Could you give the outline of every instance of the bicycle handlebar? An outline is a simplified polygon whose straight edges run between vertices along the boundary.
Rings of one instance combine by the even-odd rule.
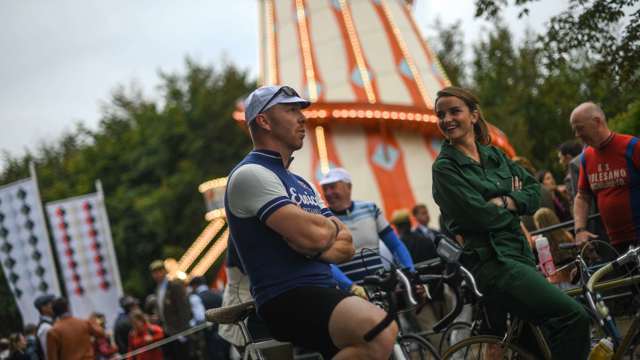
[[[467,270],[464,266],[460,265],[460,269],[465,279],[469,281],[471,285],[471,287],[474,293],[478,298],[482,298],[484,296],[483,295],[479,290],[476,283],[475,279],[468,269]]]
[[[411,283],[402,270],[396,268],[392,268],[392,271],[385,271],[386,276],[382,277],[377,275],[371,275],[364,277],[363,284],[378,287],[389,294],[391,294],[395,289],[399,279],[404,284],[407,299],[411,306],[418,305],[411,293]],[[373,339],[389,325],[394,320],[396,308],[396,301],[394,297],[388,294],[389,308],[385,317],[375,326],[365,334],[363,338],[367,343]]]
[[[632,261],[639,262],[638,256],[640,256],[640,247],[636,248],[632,248],[628,250],[625,254],[617,258],[614,262],[615,266],[622,266]]]
[[[383,277],[376,275],[372,275],[366,276],[363,280],[363,284],[377,287],[386,292],[390,292],[394,291],[398,282],[402,282],[404,289],[405,297],[411,306],[415,306],[418,304],[413,295],[411,282],[401,269],[394,268],[390,271],[386,272],[387,276]]]
[[[576,242],[568,242],[566,243],[562,243],[558,244],[558,248],[561,249],[575,249],[583,245]]]
[[[599,281],[602,277],[618,268],[627,264],[632,261],[639,262],[638,256],[640,256],[640,247],[638,248],[633,248],[629,250],[624,254],[601,268],[594,273],[589,279],[586,286],[589,292],[593,292],[595,283]]]
[[[445,273],[436,275],[428,272],[434,271],[439,264],[428,264],[424,267],[417,267],[419,283],[425,284],[435,280],[441,280],[445,282],[454,293],[456,301],[453,309],[432,327],[435,332],[440,332],[450,324],[462,311],[464,303],[459,289],[460,278],[464,279],[472,294],[477,298],[482,298],[483,294],[479,290],[475,279],[469,270],[457,262],[449,262]],[[377,287],[386,292],[390,293],[394,291],[398,282],[402,282],[404,288],[405,296],[409,305],[414,307],[417,303],[412,292],[413,287],[412,283],[402,270],[394,268],[390,271],[386,271],[383,276],[374,275],[366,276],[363,280],[363,284]],[[390,296],[389,310],[385,318],[365,335],[365,341],[370,341],[389,324],[393,317],[392,312],[395,312],[395,300]]]
[[[415,306],[419,303],[414,299],[412,292],[412,288],[411,284],[409,280],[401,270],[397,269],[395,269],[396,275],[401,281],[403,283],[405,290],[405,295],[408,301],[411,306]]]
[[[445,274],[436,275],[430,274],[420,275],[419,278],[422,283],[427,283],[434,280],[442,280],[454,294],[455,302],[454,308],[441,319],[433,325],[433,331],[437,333],[443,330],[458,317],[462,310],[464,304],[460,290],[460,277],[465,280],[468,288],[470,288],[473,295],[479,299],[483,297],[483,295],[477,287],[477,284],[471,272],[459,263],[449,263],[450,266],[448,270]],[[422,268],[417,271],[421,272]]]

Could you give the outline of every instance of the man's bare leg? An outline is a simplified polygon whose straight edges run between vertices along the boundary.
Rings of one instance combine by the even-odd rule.
[[[364,335],[383,320],[387,313],[378,307],[358,297],[352,296],[341,301],[332,312],[329,323],[329,331],[334,344],[342,350],[335,355],[334,359],[380,359],[387,360],[392,352],[398,331],[397,323],[393,322],[389,325],[370,342],[364,342]]]

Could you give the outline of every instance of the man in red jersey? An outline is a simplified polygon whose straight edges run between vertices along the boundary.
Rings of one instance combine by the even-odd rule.
[[[586,102],[575,108],[570,117],[570,122],[575,135],[587,145],[581,155],[581,161],[578,188],[574,203],[574,213],[576,240],[581,243],[597,236],[586,230],[587,218],[591,197],[595,197],[604,224],[611,242],[618,251],[625,251],[631,245],[637,245],[640,238],[640,146],[639,139],[634,136],[612,132],[608,127],[605,114],[599,106],[591,102]]]

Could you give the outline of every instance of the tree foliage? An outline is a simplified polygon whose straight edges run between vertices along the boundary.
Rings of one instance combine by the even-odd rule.
[[[456,84],[459,86],[466,86],[467,77],[465,59],[465,52],[463,34],[460,20],[452,25],[446,26],[438,19],[436,19],[435,28],[437,35],[437,39],[432,42],[438,58],[441,63],[446,70],[447,75],[452,84]]]
[[[548,60],[555,62],[566,62],[574,59],[575,51],[580,51],[583,56],[588,56],[603,73],[612,75],[609,80],[620,84],[625,83],[630,83],[637,87],[640,83],[640,0],[569,0],[567,9],[551,18],[548,27],[547,32],[540,37],[548,54]],[[499,17],[502,9],[509,5],[507,0],[476,0],[476,16],[491,19]],[[527,4],[538,0],[514,0],[513,4],[521,9],[520,16],[528,14]]]
[[[19,158],[4,153],[5,169],[0,176],[0,185],[28,176],[28,163],[34,161],[36,165],[42,197],[45,202],[94,191],[94,180],[102,180],[117,255],[125,291],[140,296],[146,294],[152,284],[148,275],[147,266],[154,258],[179,257],[182,249],[187,248],[205,225],[203,199],[197,188],[199,184],[211,178],[225,176],[250,148],[249,138],[230,117],[237,100],[246,95],[254,85],[248,78],[248,74],[228,65],[217,71],[209,66],[203,66],[187,60],[185,74],[160,73],[160,100],[154,102],[135,89],[117,88],[104,108],[98,130],[92,131],[81,126],[52,144],[43,144],[35,151]]]
[[[636,100],[628,106],[628,110],[617,115],[612,119],[610,120],[609,125],[613,130],[621,133],[632,134],[636,136],[640,135],[640,100]]]

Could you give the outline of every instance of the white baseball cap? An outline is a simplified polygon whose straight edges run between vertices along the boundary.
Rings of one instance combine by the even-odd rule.
[[[347,183],[351,184],[351,177],[349,173],[343,168],[333,168],[329,170],[319,182],[320,185],[324,185],[333,183],[341,181]]]
[[[276,104],[289,103],[299,103],[303,109],[307,107],[311,104],[308,100],[301,98],[295,90],[289,86],[279,85],[273,85],[271,86],[264,86],[255,90],[249,95],[245,101],[245,119],[248,124],[255,119],[257,115],[267,110]]]

